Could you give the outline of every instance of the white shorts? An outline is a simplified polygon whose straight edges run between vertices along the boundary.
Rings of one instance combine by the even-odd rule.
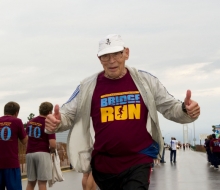
[[[44,181],[51,180],[52,178],[52,162],[51,158],[50,153],[42,152],[36,152],[34,153],[28,153],[26,156],[27,171],[27,175],[28,181],[33,181],[37,180]]]

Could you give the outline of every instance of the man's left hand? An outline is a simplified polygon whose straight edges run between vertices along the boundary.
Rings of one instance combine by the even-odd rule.
[[[197,102],[191,99],[191,90],[187,90],[185,100],[184,98],[184,102],[187,112],[187,114],[192,118],[197,118],[200,114],[200,107]]]

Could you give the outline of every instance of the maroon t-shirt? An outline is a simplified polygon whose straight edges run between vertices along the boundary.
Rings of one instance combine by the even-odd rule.
[[[146,128],[148,110],[144,103],[140,94],[128,71],[127,73],[122,79],[113,80],[106,78],[102,72],[97,79],[97,84],[93,94],[91,110],[91,115],[95,132],[95,138],[94,149],[92,155],[96,169],[101,172],[116,174],[121,172],[135,165],[147,163],[151,163],[153,159],[146,155],[139,153],[142,150],[148,147],[152,142],[152,138]]]
[[[210,146],[211,147],[214,149],[211,151],[216,152],[220,152],[220,139],[213,139],[212,141],[211,139]]]
[[[28,136],[28,140],[27,149],[26,153],[43,152],[50,152],[49,147],[49,140],[52,139],[56,139],[55,134],[47,134],[44,132],[45,128],[45,119],[47,118],[40,116],[38,116],[29,121],[27,125],[26,132]]]
[[[26,135],[23,124],[21,120],[12,116],[3,116],[1,117],[0,118],[0,169],[13,168],[20,168],[18,154],[18,139],[23,140],[26,136]]]

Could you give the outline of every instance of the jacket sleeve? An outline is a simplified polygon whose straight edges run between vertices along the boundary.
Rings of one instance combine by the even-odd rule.
[[[68,130],[74,126],[74,123],[77,111],[78,99],[80,88],[80,86],[78,86],[72,95],[66,103],[62,105],[61,109],[60,107],[61,118],[61,122],[58,127],[56,131],[56,132],[60,132]]]
[[[154,98],[156,109],[166,118],[172,121],[183,124],[186,123],[190,123],[197,119],[193,119],[186,114],[186,113],[182,111],[182,103],[181,101],[174,98],[175,97],[171,95],[162,84],[156,77],[151,75],[148,73],[144,73],[144,77],[145,76]]]

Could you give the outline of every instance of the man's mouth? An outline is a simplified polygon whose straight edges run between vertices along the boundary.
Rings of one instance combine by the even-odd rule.
[[[114,70],[118,68],[119,67],[110,67],[109,70]]]

